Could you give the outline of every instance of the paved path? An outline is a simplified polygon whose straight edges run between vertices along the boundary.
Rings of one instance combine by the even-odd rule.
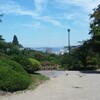
[[[77,71],[68,71],[64,72],[58,76],[56,74],[56,77],[52,78],[51,79],[51,80],[46,82],[43,84],[39,86],[33,91],[28,91],[24,93],[20,94],[15,94],[3,96],[0,96],[0,100],[100,100],[100,74],[98,73],[81,73]]]

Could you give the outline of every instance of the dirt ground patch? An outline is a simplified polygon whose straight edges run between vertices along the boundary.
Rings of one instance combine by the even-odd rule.
[[[57,75],[56,73],[56,77],[51,78],[51,79],[43,84],[42,84],[39,86],[33,91],[28,91],[24,93],[19,94],[15,94],[0,96],[0,100],[100,100],[100,93],[99,95],[100,89],[100,73],[92,73],[86,72],[88,73],[76,71],[64,71],[63,73],[57,76]]]

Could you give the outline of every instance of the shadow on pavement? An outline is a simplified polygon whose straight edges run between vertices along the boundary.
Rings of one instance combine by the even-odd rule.
[[[81,73],[88,74],[100,74],[100,70],[83,70],[85,71],[80,71]]]

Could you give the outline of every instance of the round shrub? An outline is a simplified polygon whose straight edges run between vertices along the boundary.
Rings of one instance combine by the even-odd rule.
[[[29,58],[29,59],[32,64],[32,70],[37,71],[41,69],[41,63],[35,59]]]
[[[32,69],[32,65],[30,61],[25,55],[21,54],[22,55],[14,55],[12,58],[12,59],[20,64],[24,69],[25,70],[29,73],[34,73],[34,70]]]
[[[26,89],[29,85],[31,81],[31,79],[24,69],[17,63],[11,60],[10,60],[3,58],[0,57],[0,90],[4,91],[8,91],[12,92],[20,90],[22,90]]]
[[[49,61],[43,61],[45,62],[41,62],[42,66],[54,66],[55,64]]]

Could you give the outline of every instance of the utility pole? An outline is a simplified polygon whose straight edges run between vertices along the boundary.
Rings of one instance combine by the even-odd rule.
[[[70,29],[68,29],[68,45],[69,57],[69,69],[70,67]]]

